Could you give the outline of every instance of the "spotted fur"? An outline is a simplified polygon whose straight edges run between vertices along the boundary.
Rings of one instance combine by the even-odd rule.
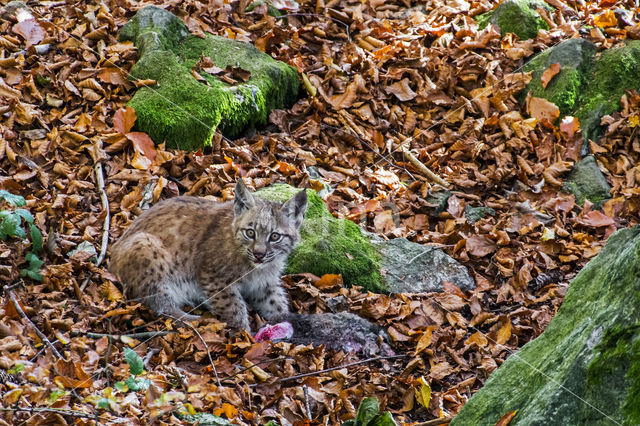
[[[239,179],[236,185],[236,196],[233,202],[220,203],[202,198],[182,196],[162,201],[139,216],[111,248],[110,270],[121,280],[128,298],[141,301],[157,313],[189,320],[198,318],[182,310],[186,306],[205,308],[220,316],[231,328],[250,330],[247,307],[251,307],[267,320],[288,313],[288,298],[280,282],[287,257],[299,240],[299,230],[307,205],[306,191],[301,191],[284,204],[255,197]]]

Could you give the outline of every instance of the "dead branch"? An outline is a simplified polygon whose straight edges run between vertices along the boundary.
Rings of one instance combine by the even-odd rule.
[[[84,333],[80,332],[72,332],[71,337],[84,336],[95,339],[99,339],[103,337],[107,337],[111,340],[118,340],[122,337],[135,339],[138,340],[149,339],[155,337],[161,337],[171,333],[177,332],[174,330],[164,330],[162,331],[157,331],[143,332],[127,334],[120,334],[122,335],[101,333],[88,332]]]
[[[380,360],[394,359],[407,357],[409,354],[399,354],[401,355],[386,356],[382,356],[378,357],[370,358],[347,364],[313,372],[305,373],[293,376],[282,378],[278,381],[282,382],[294,380],[306,377],[320,374],[354,366],[368,363]]]
[[[51,342],[36,326],[29,318],[23,310],[18,300],[12,290],[10,290],[7,292],[15,308],[18,313],[34,330],[42,342],[46,344],[52,351],[55,357],[59,359],[65,359],[57,350]]]
[[[433,172],[427,167],[412,153],[407,149],[401,145],[400,146],[404,155],[408,158],[410,163],[419,171],[428,177],[432,181],[444,187],[445,188],[449,188],[450,184],[438,175]]]
[[[444,417],[414,424],[414,426],[436,426],[450,423],[453,419],[455,417],[451,416],[446,416],[448,417]]]
[[[94,168],[96,179],[100,193],[100,196],[103,209],[106,213],[103,225],[103,231],[101,247],[96,264],[98,267],[104,259],[106,255],[109,237],[110,219],[109,203],[105,189],[105,185],[102,164],[102,160],[95,162]]]
[[[27,412],[32,414],[37,413],[54,413],[62,415],[75,417],[80,418],[94,419],[96,422],[101,418],[96,414],[91,414],[73,410],[69,410],[53,408],[43,407],[18,407],[8,408],[0,407],[0,411],[13,412]]]
[[[309,400],[309,393],[307,385],[305,385],[307,384],[303,385],[303,391],[305,400],[305,404],[306,414],[309,421],[310,422],[313,420],[310,407]]]

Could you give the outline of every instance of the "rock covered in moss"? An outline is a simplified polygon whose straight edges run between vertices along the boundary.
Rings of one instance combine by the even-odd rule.
[[[610,191],[611,188],[597,165],[593,155],[589,155],[576,164],[563,185],[563,190],[574,194],[577,204],[582,206],[585,200],[587,199],[594,204],[596,208],[600,208],[605,201],[611,198]]]
[[[359,285],[372,292],[419,292],[442,291],[444,281],[451,281],[464,290],[474,289],[475,284],[466,268],[440,250],[413,243],[403,238],[385,241],[374,235],[363,232],[359,226],[349,220],[333,218],[322,199],[312,190],[307,189],[309,204],[301,230],[301,242],[289,257],[287,273],[301,273],[308,272],[320,276],[327,274],[341,274],[346,285]],[[270,200],[285,201],[300,190],[284,184],[276,184],[258,191],[256,195]]]
[[[580,39],[571,39],[546,50],[533,58],[525,67],[525,71],[532,71],[532,79],[524,93],[530,92],[533,96],[547,99],[560,108],[561,118],[565,115],[572,115],[578,118],[585,140],[597,141],[602,133],[600,122],[602,116],[613,113],[620,108],[620,99],[627,89],[640,90],[640,40],[632,40],[618,47],[606,50],[600,54],[596,54],[596,47],[590,42]],[[561,63],[561,71],[543,88],[540,78],[545,70],[553,63]]]
[[[480,15],[476,19],[480,29],[484,29],[489,23],[500,28],[501,36],[510,33],[514,33],[522,40],[536,38],[539,29],[549,29],[548,24],[542,19],[537,11],[537,8],[548,8],[544,2],[539,0],[505,0],[490,12]]]
[[[527,89],[531,92],[532,96],[546,99],[554,103],[559,108],[562,115],[569,114],[575,110],[593,64],[597,47],[589,41],[578,38],[562,42],[552,48],[546,50],[536,56],[524,66],[524,70],[533,74]],[[555,63],[559,63],[561,68],[558,74],[554,76],[547,86],[543,87],[541,79],[543,72]]]
[[[601,253],[589,262],[570,284],[564,303],[543,333],[507,359],[489,378],[484,387],[471,398],[453,421],[451,425],[494,425],[504,413],[518,410],[510,424],[531,426],[552,424],[565,425],[600,425],[611,424],[634,425],[640,424],[640,226],[618,231],[610,237]]]
[[[265,124],[269,113],[272,109],[283,108],[294,101],[298,95],[299,83],[296,70],[285,63],[277,61],[249,44],[207,34],[204,39],[191,35],[183,22],[168,11],[152,6],[147,6],[139,11],[121,30],[118,39],[133,41],[139,50],[140,58],[131,71],[132,78],[157,80],[157,85],[141,87],[128,104],[137,112],[136,128],[147,133],[157,144],[166,141],[169,147],[192,150],[210,145],[215,131],[219,127],[224,134],[233,137],[249,127]],[[211,74],[201,70],[200,75],[206,82],[197,80],[191,73],[193,67],[203,56],[209,57],[216,66],[223,69],[228,66],[239,67],[252,73],[248,81],[230,85]]]

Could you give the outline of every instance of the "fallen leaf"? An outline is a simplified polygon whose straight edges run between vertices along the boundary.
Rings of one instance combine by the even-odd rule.
[[[408,101],[413,99],[418,95],[409,87],[409,78],[405,78],[393,84],[386,87],[385,90],[387,93],[392,94],[401,101]]]
[[[600,28],[614,27],[618,25],[617,19],[613,10],[609,9],[605,9],[604,11],[599,14],[594,16],[593,20],[595,25]]]
[[[481,257],[485,256],[496,251],[498,246],[490,239],[483,235],[472,235],[466,239],[465,247],[470,254],[474,256]]]
[[[43,28],[39,22],[33,19],[29,19],[18,23],[12,27],[14,33],[18,34],[24,38],[28,45],[36,45],[41,42],[44,38],[46,34]]]
[[[551,102],[543,98],[531,97],[529,105],[529,114],[533,117],[540,121],[547,120],[551,124],[553,124],[560,114],[559,108]]]
[[[113,122],[114,120],[114,128],[121,133],[125,134],[129,132],[133,126],[136,120],[136,116],[135,111],[132,107],[126,106],[127,107],[118,109],[114,115]]]
[[[597,210],[592,210],[586,214],[582,217],[578,219],[579,223],[585,226],[592,227],[596,228],[609,226],[614,224],[614,220],[601,212]]]
[[[498,421],[495,425],[496,426],[505,426],[509,425],[511,421],[515,416],[518,410],[514,410],[503,415]]]
[[[321,289],[327,289],[342,286],[342,276],[334,274],[324,274],[321,278],[313,283],[314,286]]]
[[[560,63],[553,63],[542,73],[541,80],[543,88],[547,89],[546,88],[549,83],[553,78],[556,75],[560,72],[561,68],[561,67]]]

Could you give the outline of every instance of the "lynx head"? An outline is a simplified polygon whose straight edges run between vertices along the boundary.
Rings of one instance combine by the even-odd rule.
[[[275,260],[284,261],[299,240],[299,231],[307,206],[307,198],[306,191],[302,190],[284,203],[265,200],[254,196],[245,185],[242,179],[238,179],[235,189],[234,214],[233,228],[235,237],[246,250],[247,257],[256,265],[267,264]]]

